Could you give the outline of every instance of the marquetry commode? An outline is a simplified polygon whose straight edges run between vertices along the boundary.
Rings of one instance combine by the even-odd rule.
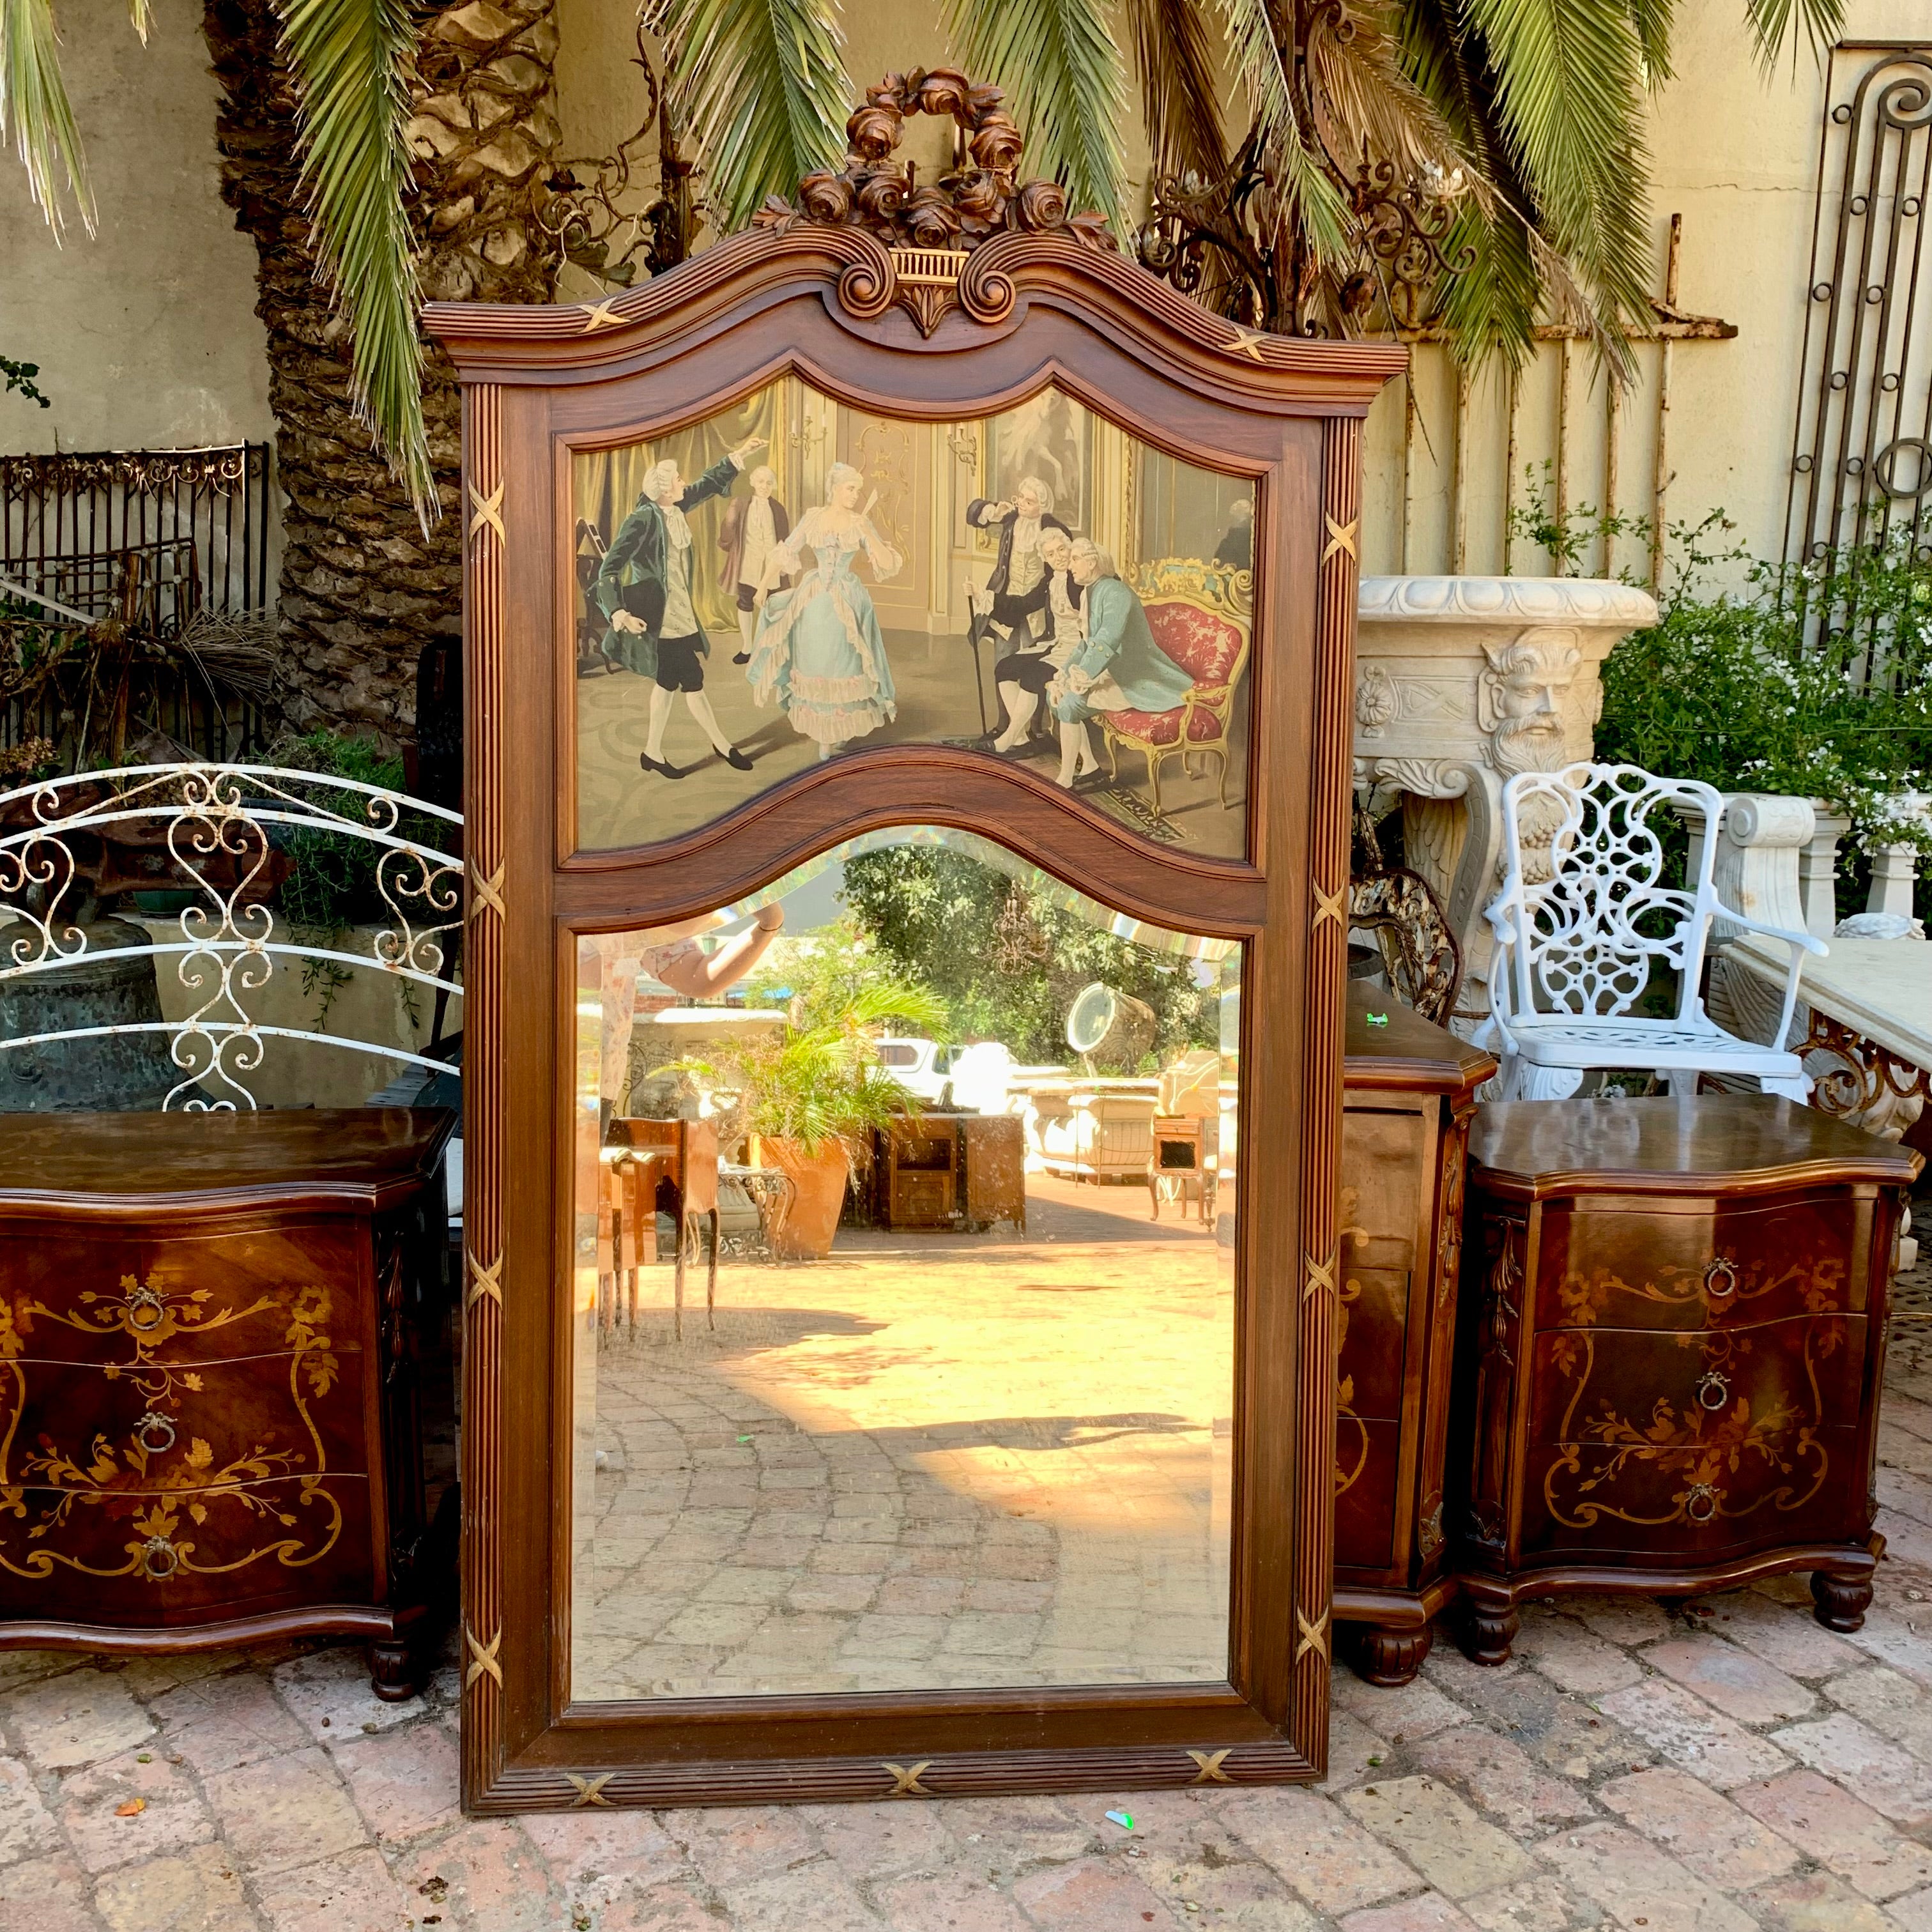
[[[0,1645],[171,1653],[321,1631],[367,1637],[379,1696],[410,1696],[427,1669],[428,1606],[454,1554],[430,1555],[425,1516],[415,1342],[447,1240],[439,1162],[454,1117],[445,1110],[363,1108],[257,1113],[0,1115]]]
[[[1766,1096],[1709,1094],[1692,1098],[1498,1103],[1479,1109],[1469,1142],[1469,1208],[1449,1463],[1455,1566],[1471,1616],[1472,1656],[1491,1664],[1508,1658],[1520,1599],[1574,1590],[1684,1595],[1780,1572],[1810,1570],[1819,1621],[1840,1630],[1860,1627],[1884,1539],[1874,1533],[1875,1442],[1894,1247],[1904,1197],[1921,1156],[1808,1108]]]

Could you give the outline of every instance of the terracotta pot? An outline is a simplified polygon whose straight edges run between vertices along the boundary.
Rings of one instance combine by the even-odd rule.
[[[848,1156],[842,1144],[834,1138],[822,1143],[815,1153],[808,1153],[801,1142],[787,1138],[758,1137],[753,1144],[753,1166],[777,1167],[788,1176],[794,1185],[794,1197],[772,1238],[775,1252],[782,1259],[823,1258],[830,1253],[841,1213],[849,1173]]]

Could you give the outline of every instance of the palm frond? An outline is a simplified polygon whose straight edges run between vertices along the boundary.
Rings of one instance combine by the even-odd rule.
[[[31,193],[58,241],[64,226],[56,164],[64,170],[81,221],[90,236],[96,231],[96,208],[80,138],[61,74],[52,0],[0,0],[0,145],[10,129],[27,173]]]
[[[1644,214],[1648,170],[1641,136],[1642,50],[1625,0],[1462,0],[1462,20],[1480,38],[1492,86],[1498,134],[1532,203],[1523,211],[1550,246],[1570,260],[1587,296],[1600,348],[1616,363],[1624,329],[1647,329],[1651,251]]]
[[[1406,178],[1431,168],[1444,178],[1474,174],[1436,104],[1403,71],[1390,9],[1379,4],[1360,4],[1344,17],[1322,14],[1310,23],[1306,41],[1306,58],[1315,114],[1332,159],[1347,174],[1352,175],[1367,154],[1394,164]]]
[[[1034,173],[1060,181],[1076,211],[1094,209],[1117,225],[1120,217],[1125,166],[1120,130],[1128,112],[1123,63],[1102,0],[947,0],[946,22],[952,41],[969,73],[1006,91],[1028,144],[1027,164]]]
[[[1204,181],[1217,178],[1227,166],[1226,146],[1220,116],[1214,61],[1208,34],[1206,14],[1195,0],[1124,0],[1156,178],[1193,174]]]
[[[422,408],[423,346],[418,326],[418,285],[406,206],[412,176],[404,134],[417,35],[409,0],[281,0],[281,40],[298,91],[302,186],[307,199],[318,267],[330,280],[352,329],[351,398],[406,487],[425,528],[438,512]]]
[[[1672,77],[1671,42],[1677,0],[1628,0],[1631,22],[1638,39],[1647,80],[1654,90]]]
[[[131,24],[145,46],[147,43],[152,22],[152,0],[129,0]]]
[[[710,220],[722,233],[742,226],[769,196],[791,196],[806,175],[838,165],[845,148],[844,128],[853,99],[835,9],[828,0],[646,0],[644,24],[665,44],[673,81],[672,103],[706,160]]]
[[[1767,70],[1776,62],[1796,18],[1802,20],[1808,43],[1815,56],[1835,40],[1843,30],[1845,15],[1844,0],[1745,0],[1747,14],[1760,56]],[[1793,58],[1796,58],[1796,40],[1793,36]]]

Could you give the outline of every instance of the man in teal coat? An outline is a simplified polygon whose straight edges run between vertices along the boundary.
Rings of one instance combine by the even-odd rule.
[[[1071,574],[1082,588],[1085,635],[1050,692],[1059,726],[1063,757],[1057,782],[1070,790],[1077,778],[1098,769],[1088,727],[1090,720],[1106,711],[1132,710],[1159,713],[1180,706],[1194,682],[1190,674],[1164,652],[1154,638],[1141,600],[1118,574],[1112,558],[1090,539],[1082,537],[1071,545]]]
[[[625,519],[598,568],[592,594],[609,623],[601,646],[607,659],[654,680],[643,768],[675,779],[686,774],[664,760],[664,738],[674,694],[682,692],[688,709],[719,756],[738,769],[749,770],[752,761],[723,734],[704,690],[704,664],[710,646],[693,608],[694,550],[685,512],[710,498],[730,492],[747,460],[766,445],[764,439],[752,439],[732,452],[687,486],[674,460],[660,461],[646,473],[637,505]]]

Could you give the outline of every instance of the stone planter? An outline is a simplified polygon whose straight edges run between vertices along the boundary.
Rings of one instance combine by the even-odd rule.
[[[1438,892],[1463,952],[1464,981],[1458,1010],[1467,1021],[1487,1012],[1490,937],[1481,914],[1498,886],[1502,787],[1518,771],[1558,769],[1590,757],[1601,702],[1600,666],[1612,647],[1630,632],[1656,622],[1658,608],[1648,592],[1618,581],[1592,579],[1415,576],[1364,578],[1359,588],[1354,751],[1356,782],[1400,794],[1408,862]]]

